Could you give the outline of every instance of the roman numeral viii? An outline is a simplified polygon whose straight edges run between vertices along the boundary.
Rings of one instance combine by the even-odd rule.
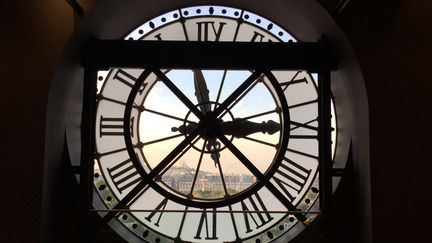
[[[141,181],[141,178],[134,166],[130,158],[110,168],[107,168],[108,173],[110,176],[115,186],[120,193],[132,186]]]
[[[307,169],[295,162],[285,157],[281,164],[279,169],[276,173],[273,178],[277,184],[287,196],[291,202],[297,198],[290,193],[295,190],[297,194],[301,192],[307,181],[312,171],[311,169]]]

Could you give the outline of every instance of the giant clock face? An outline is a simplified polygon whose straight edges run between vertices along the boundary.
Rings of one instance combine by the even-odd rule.
[[[99,72],[97,101],[95,171],[94,184],[99,196],[108,210],[121,201],[127,201],[127,210],[120,212],[112,219],[128,230],[137,242],[270,242],[284,235],[294,234],[315,217],[314,213],[292,214],[292,211],[310,211],[317,207],[318,189],[318,143],[317,136],[318,96],[313,75],[301,70],[274,70],[262,73],[255,70],[215,70],[181,69],[150,70],[122,67]],[[222,41],[261,42],[296,41],[288,32],[269,20],[246,10],[217,6],[199,6],[174,10],[154,18],[129,33],[125,38],[129,40],[182,41]]]

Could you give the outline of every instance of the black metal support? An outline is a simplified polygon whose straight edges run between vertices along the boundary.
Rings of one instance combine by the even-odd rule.
[[[96,88],[97,72],[93,69],[85,69],[84,74],[83,97],[84,96],[82,113],[81,134],[82,141],[81,150],[80,184],[81,203],[80,208],[80,237],[79,235],[80,242],[91,242],[92,231],[89,224],[90,216],[90,211],[92,208],[93,184],[93,172],[95,142],[94,138],[95,138],[94,134],[96,102]]]
[[[75,13],[81,17],[84,17],[84,10],[81,5],[76,1],[78,0],[66,0],[67,2],[71,7]]]
[[[329,53],[325,46],[319,43],[307,43],[303,42],[287,43],[264,42],[260,43],[238,42],[195,42],[173,41],[143,41],[121,40],[93,40],[87,47],[82,65],[86,67],[91,67],[100,69],[108,69],[112,67],[146,68],[177,68],[198,69],[202,68],[209,69],[260,69],[306,70],[310,72],[318,72],[324,68],[335,70],[336,66],[336,62]]]
[[[322,214],[321,223],[322,221],[322,243],[333,243],[334,239],[331,215],[332,215],[333,202],[332,183],[332,179],[333,173],[332,168],[331,145],[332,142],[331,137],[331,76],[330,69],[323,69],[318,74],[318,112],[319,126],[318,130],[319,144],[319,156],[320,188],[320,207]],[[324,45],[323,41],[319,42]]]

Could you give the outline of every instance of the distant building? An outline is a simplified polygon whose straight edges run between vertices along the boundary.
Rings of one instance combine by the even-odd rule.
[[[162,176],[162,181],[169,187],[173,189],[182,193],[189,193],[193,183],[195,175],[195,169],[188,167],[185,163],[181,163],[181,166],[173,166],[167,173]],[[197,176],[194,188],[194,190],[210,191],[217,190],[223,190],[223,183],[222,179],[219,174],[204,171],[200,171]],[[242,191],[246,189],[256,182],[255,176],[251,175],[244,175],[239,173],[237,174],[232,174],[224,175],[224,180],[227,190],[231,190],[231,192],[238,192]]]

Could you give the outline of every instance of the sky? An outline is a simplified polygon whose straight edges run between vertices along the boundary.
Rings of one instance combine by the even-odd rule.
[[[154,86],[146,98],[144,105],[147,109],[157,110],[164,113],[181,118],[187,118],[188,120],[197,121],[197,118],[191,113],[188,114],[189,109],[161,82],[157,82]],[[233,118],[240,118],[275,109],[276,105],[270,92],[264,85],[260,83],[253,88],[246,96],[231,109],[232,117],[228,114],[223,117],[223,121],[229,121]],[[180,133],[171,131],[171,127],[178,127],[184,124],[180,121],[153,114],[149,112],[145,112],[141,114],[140,125],[140,138],[142,142],[146,142],[165,137],[171,136]],[[250,160],[256,163],[257,167],[263,172],[267,169],[276,153],[276,149],[272,147],[244,139],[238,139],[234,138],[233,142],[246,156]],[[188,70],[173,70],[166,74],[180,90],[195,104],[198,102],[196,98],[192,71]],[[181,137],[153,144],[143,150],[150,164],[154,166],[179,143],[185,138],[182,135]],[[226,99],[251,73],[248,71],[228,71],[225,80],[220,96],[219,104]],[[223,149],[220,154],[220,162],[222,166],[224,174],[251,174],[242,164],[228,149]],[[216,101],[224,71],[220,70],[202,71],[209,90],[210,101]],[[185,162],[189,167],[196,168],[201,153],[200,152],[204,142],[201,138],[196,144],[195,148],[190,149],[179,161]],[[214,161],[209,154],[204,154],[201,169],[210,172],[219,173]],[[250,136],[273,144],[277,144],[279,139],[279,133],[272,135],[257,133]],[[279,116],[275,113],[250,120],[259,123],[265,121],[272,120],[279,123]],[[256,154],[255,151],[262,151]]]

